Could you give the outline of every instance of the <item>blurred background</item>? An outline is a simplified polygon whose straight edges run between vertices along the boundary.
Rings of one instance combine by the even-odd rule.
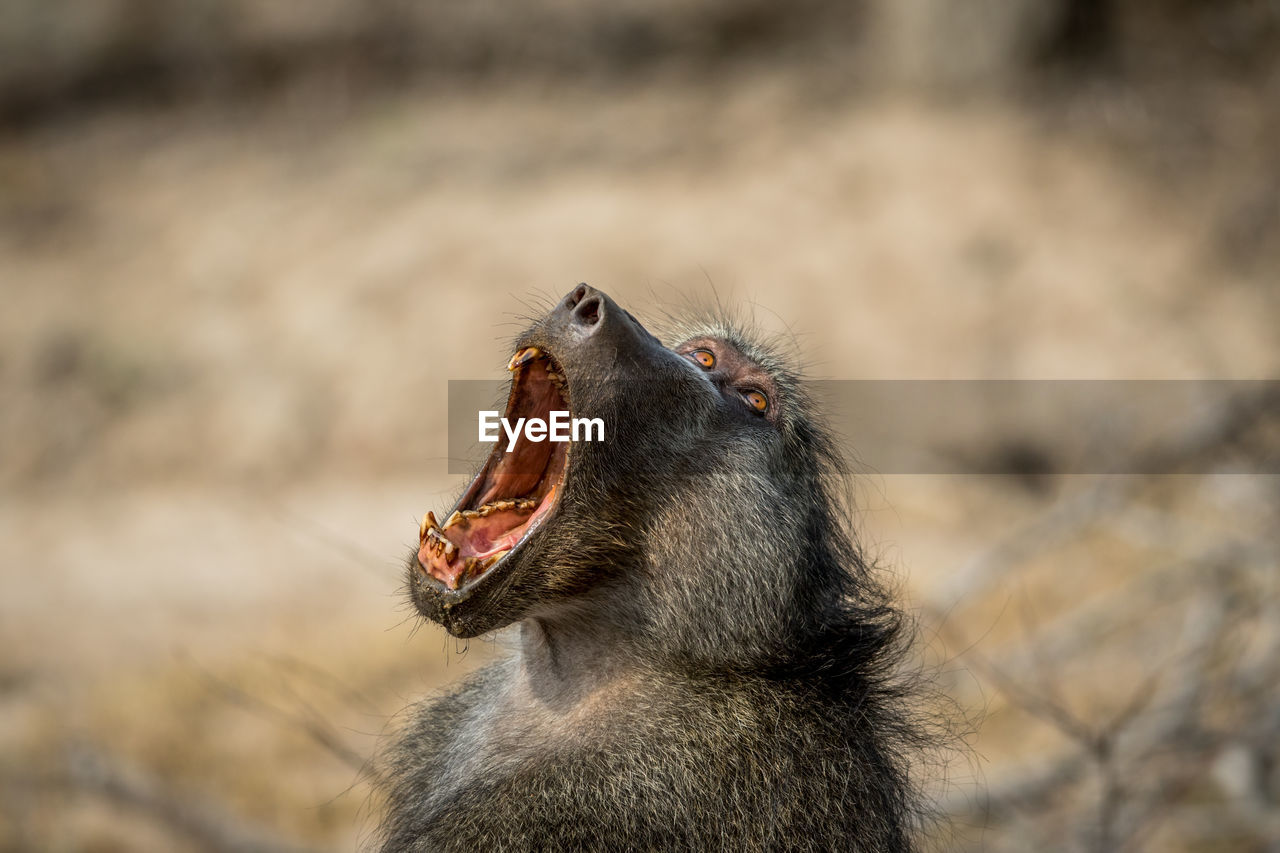
[[[647,322],[690,297],[748,307],[763,327],[795,334],[811,375],[827,379],[1266,379],[1280,373],[1280,4],[1273,0],[797,0],[533,0],[523,3],[374,0],[6,0],[0,22],[0,850],[353,850],[368,842],[378,808],[365,763],[402,708],[493,656],[496,641],[460,643],[415,620],[398,591],[421,512],[445,506],[464,478],[446,473],[446,381],[499,378],[522,320],[582,280],[603,288]],[[1272,476],[1215,473],[1219,460],[1277,452],[1275,399],[1243,401],[1166,451],[1160,476],[1070,477],[1015,435],[993,435],[1006,474],[860,476],[858,529],[920,620],[927,664],[970,721],[962,750],[921,766],[945,821],[931,832],[937,850],[1280,851],[1280,483]]]

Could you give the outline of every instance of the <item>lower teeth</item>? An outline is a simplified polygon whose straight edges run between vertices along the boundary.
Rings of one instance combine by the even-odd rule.
[[[535,509],[538,502],[533,499],[505,499],[482,505],[476,509],[455,511],[445,523],[444,529],[449,529],[456,524],[486,517],[496,512],[507,511],[529,511]]]
[[[467,581],[475,579],[484,573],[508,554],[510,550],[503,550],[483,559],[468,556],[465,561],[465,568],[459,577],[459,581]]]

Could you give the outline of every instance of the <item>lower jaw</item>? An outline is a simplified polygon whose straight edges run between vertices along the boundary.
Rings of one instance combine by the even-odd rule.
[[[453,591],[487,573],[516,548],[554,505],[556,486],[552,487],[537,504],[531,499],[499,501],[475,510],[456,510],[441,527],[431,512],[425,514],[420,530],[420,546],[417,557],[420,569]],[[495,515],[520,514],[531,511],[526,519],[502,530],[495,536],[488,536],[481,532],[478,545],[470,536],[470,528],[487,526],[489,519]]]

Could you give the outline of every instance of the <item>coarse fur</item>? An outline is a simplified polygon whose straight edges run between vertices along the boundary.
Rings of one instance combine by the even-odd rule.
[[[414,557],[409,568],[411,597],[420,610],[463,637],[518,623],[518,640],[507,656],[476,673],[450,693],[415,707],[383,762],[387,808],[380,835],[383,851],[514,850],[798,850],[910,851],[920,806],[910,762],[926,740],[912,715],[911,689],[897,676],[912,631],[849,530],[842,461],[785,349],[722,315],[672,324],[666,349],[608,297],[581,287],[515,343],[547,347],[565,364],[575,414],[604,415],[612,431],[606,443],[576,445],[556,515],[466,615],[436,605]],[[608,347],[571,351],[562,332],[565,315],[587,291],[600,297],[599,335],[612,334]],[[741,404],[743,376],[770,393],[767,418]],[[720,374],[691,363],[689,353],[703,347],[715,353]]]

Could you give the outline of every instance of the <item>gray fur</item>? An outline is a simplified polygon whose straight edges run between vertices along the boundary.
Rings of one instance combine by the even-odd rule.
[[[383,851],[592,850],[808,850],[909,851],[918,808],[908,762],[923,740],[910,715],[909,693],[894,676],[909,639],[901,616],[848,533],[839,460],[797,373],[779,347],[719,319],[685,324],[676,340],[713,338],[767,372],[773,393],[770,422],[744,411],[733,390],[708,381],[681,355],[634,337],[641,368],[618,356],[564,357],[576,413],[605,414],[617,431],[608,448],[577,447],[559,514],[479,617],[455,619],[432,603],[412,560],[409,586],[419,608],[462,636],[518,622],[512,651],[447,694],[414,707],[385,760],[387,811],[381,834]],[[557,349],[550,315],[519,339]],[[604,296],[604,321],[625,313]],[[633,405],[637,388],[646,388],[650,406]]]

